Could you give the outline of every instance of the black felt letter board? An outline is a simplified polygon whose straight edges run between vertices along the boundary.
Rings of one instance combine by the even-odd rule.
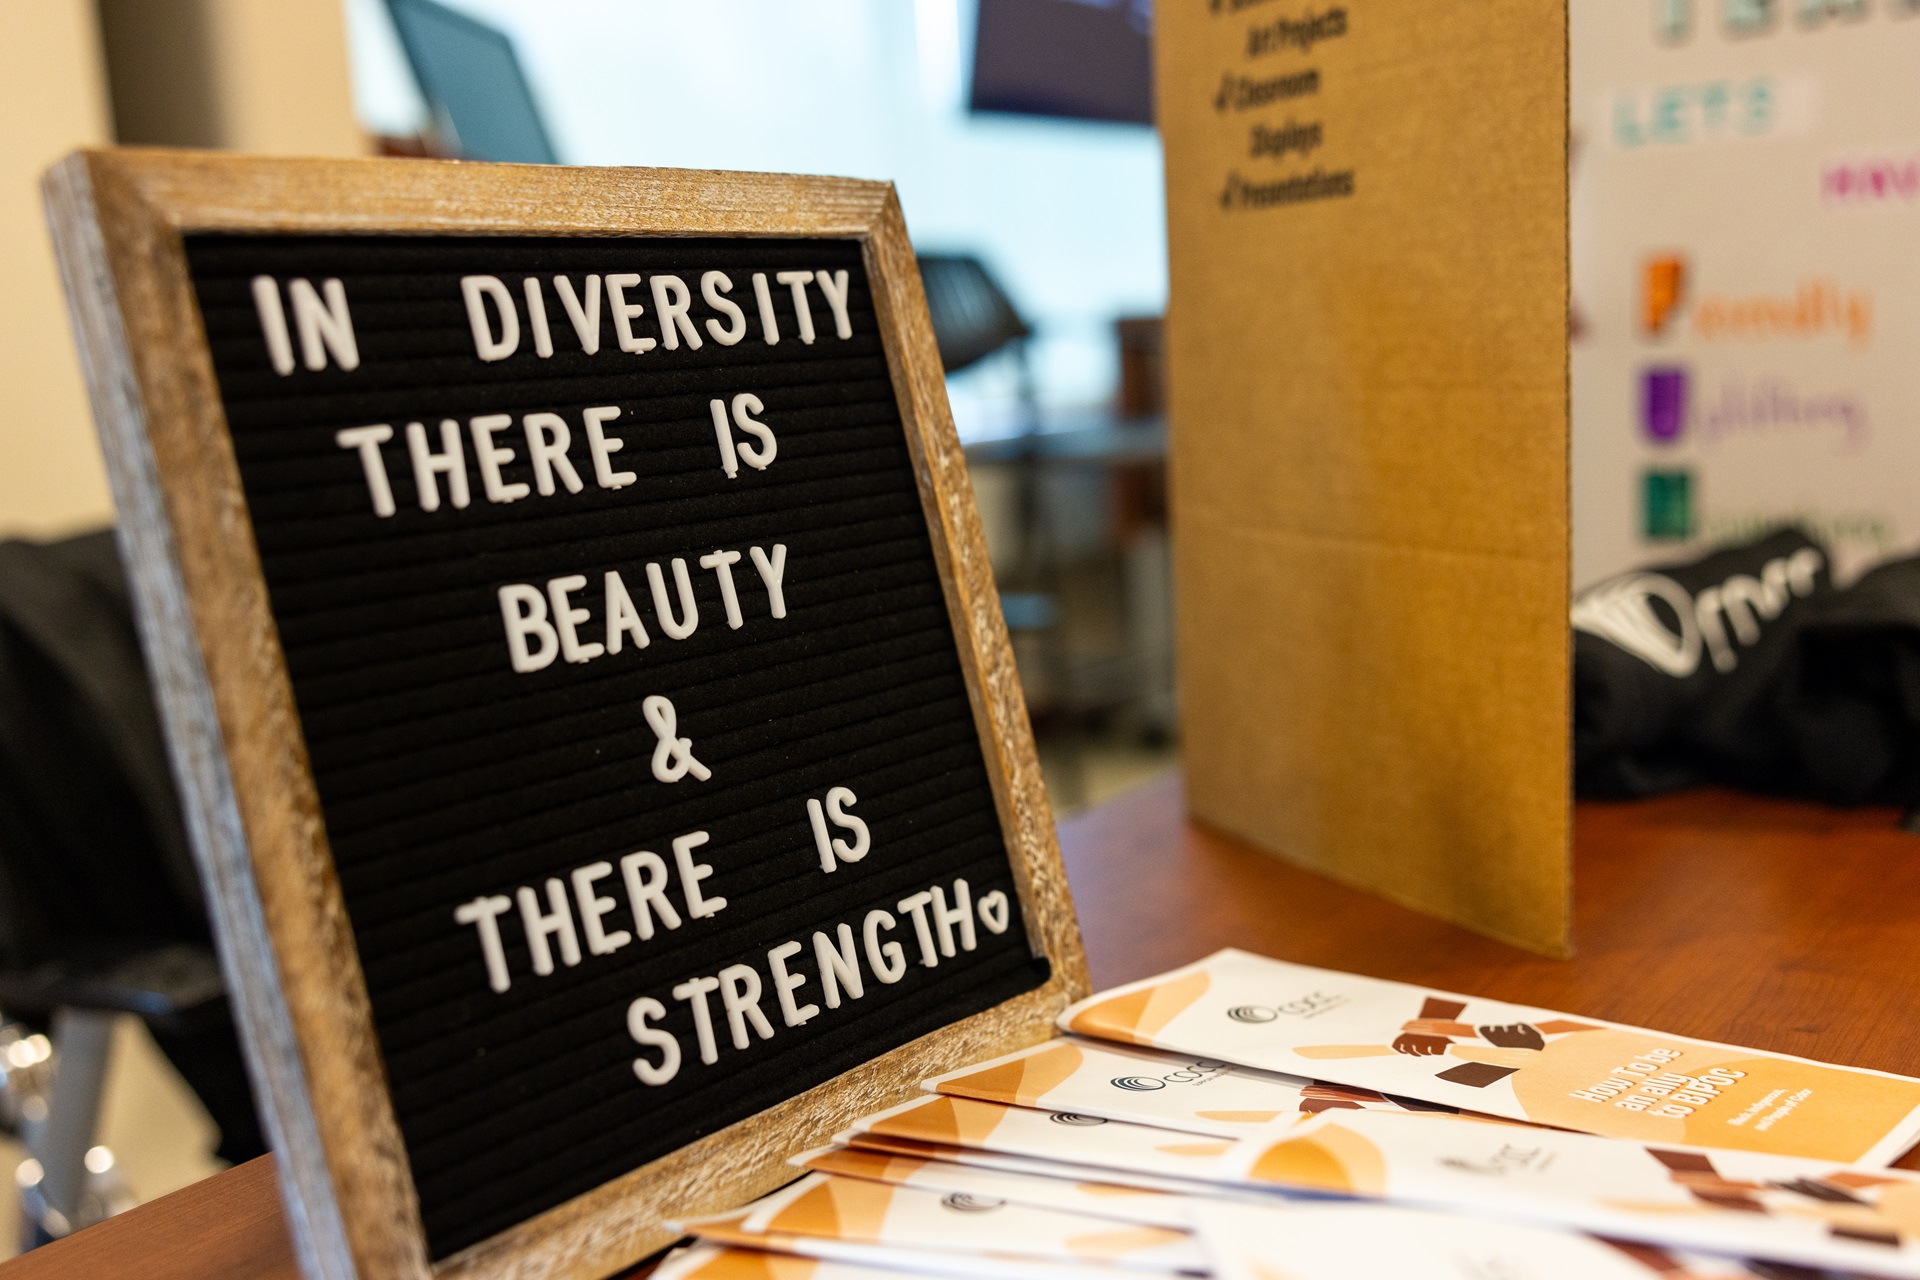
[[[190,236],[186,243],[252,523],[433,1257],[440,1258],[921,1035],[1041,985],[1047,969],[1030,951],[858,246],[835,240]],[[602,583],[619,572],[651,642],[520,673],[512,665],[499,589],[580,575],[578,643],[606,641]],[[619,859],[645,849],[675,871],[674,838],[701,831],[699,890],[728,904],[707,918],[689,918],[677,873],[667,894],[684,919],[603,955],[590,953],[571,872],[605,860],[603,933],[637,934]],[[907,968],[896,983],[880,982],[860,949],[864,994],[827,1009],[812,938],[846,923],[857,941],[871,911],[888,911]],[[973,901],[1004,894],[1005,925],[927,966],[904,898],[963,878]],[[688,286],[690,324],[731,323],[700,291],[709,271],[725,272],[747,328],[738,344],[664,347],[650,279],[669,274]],[[737,964],[754,968],[771,1039],[741,1016],[749,1047],[736,1050],[720,994],[709,997],[718,1061],[703,1063],[691,1003],[672,989]],[[654,349],[625,352],[603,287],[597,308],[598,354],[589,355],[552,282],[566,276],[583,307],[588,276],[639,275],[625,296],[646,310],[627,324]],[[421,509],[406,432],[417,421],[437,453],[445,420],[456,423],[471,500],[457,508],[440,472],[438,510]],[[726,473],[710,404],[753,394],[778,450],[770,464]],[[481,361],[460,281],[480,274],[503,281],[522,332],[513,355]],[[866,856],[823,872],[807,804],[846,787],[871,835]],[[522,425],[542,412],[565,420],[581,492],[540,493]],[[561,881],[580,961],[548,937],[553,973],[535,974],[517,894],[526,886],[549,913],[548,880]],[[303,344],[295,281],[325,302],[336,279],[349,311],[358,365],[349,370],[311,322]],[[682,1061],[669,1083],[643,1084],[633,1062],[663,1057],[629,1033],[630,1004],[657,999]],[[801,342],[792,291],[778,273],[847,271],[845,339],[817,286],[808,298],[816,340]],[[490,502],[469,423],[482,415],[512,415],[497,483],[529,485],[527,497]],[[712,776],[657,780],[652,763],[664,735],[643,709],[652,696],[670,701],[677,736]],[[493,990],[477,926],[455,921],[460,904],[497,894],[516,904],[496,919],[510,986]],[[659,625],[645,566],[658,565],[678,613],[674,558],[687,565],[699,622],[680,640]],[[380,450],[395,510],[378,516],[360,453],[336,435],[376,423],[393,428]],[[617,406],[602,435],[623,442],[608,464],[635,477],[618,489],[598,485],[582,413]],[[278,373],[255,292],[260,276],[275,282],[296,364]],[[795,1003],[820,1007],[802,1026],[784,1020],[767,953],[794,940]],[[749,551],[785,546],[782,619]],[[741,626],[731,627],[718,573],[698,561],[722,549],[741,553],[731,569]],[[539,279],[553,355],[538,355],[524,288]],[[753,274],[765,275],[781,341],[765,342]]]

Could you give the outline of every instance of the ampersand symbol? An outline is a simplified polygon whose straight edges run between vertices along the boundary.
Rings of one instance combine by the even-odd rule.
[[[690,773],[699,781],[710,779],[711,771],[693,756],[691,738],[676,737],[677,717],[673,704],[665,696],[653,695],[643,700],[642,709],[646,721],[659,739],[652,757],[652,772],[659,781],[671,783]]]

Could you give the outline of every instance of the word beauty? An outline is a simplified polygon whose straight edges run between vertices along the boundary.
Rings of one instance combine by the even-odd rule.
[[[1475,999],[1224,950],[1189,967],[1095,997],[1060,1016],[1063,1030],[1323,1079],[1518,1120],[1639,1141],[1725,1148],[1873,1165],[1886,1165],[1920,1138],[1920,1080],[1692,1039],[1524,1006]],[[1756,1101],[1792,1096],[1797,1100],[1764,1128],[1750,1122]]]
[[[562,656],[568,664],[585,664],[605,655],[619,655],[629,641],[635,650],[649,648],[652,639],[621,571],[608,568],[602,577],[604,641],[582,641],[581,632],[594,619],[590,610],[573,602],[574,593],[587,591],[590,580],[581,572],[549,579],[543,586],[517,582],[500,586],[496,591],[513,671],[522,674],[543,670]],[[699,629],[700,612],[687,559],[676,556],[669,561],[674,590],[669,592],[666,573],[657,561],[645,565],[647,589],[642,598],[651,598],[656,626],[671,640],[686,640]],[[788,617],[784,589],[787,547],[777,542],[770,550],[754,545],[746,553],[765,591],[767,615],[776,621]],[[739,551],[720,549],[697,558],[699,566],[713,573],[729,629],[737,631],[745,626],[745,615],[732,570],[743,558]]]

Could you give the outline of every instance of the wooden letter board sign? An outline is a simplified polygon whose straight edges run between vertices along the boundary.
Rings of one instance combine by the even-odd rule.
[[[1086,992],[1084,964],[909,241],[890,185],[820,178],[377,161],[268,161],[158,151],[71,156],[48,176],[47,199],[112,478],[146,643],[304,1268],[312,1277],[601,1276],[669,1242],[663,1221],[733,1203],[790,1179],[783,1158],[913,1090],[921,1077],[1046,1037],[1054,1013]]]

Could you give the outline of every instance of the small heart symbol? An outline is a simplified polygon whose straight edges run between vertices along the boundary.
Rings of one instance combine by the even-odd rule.
[[[980,897],[977,902],[977,910],[981,920],[988,930],[996,935],[1004,933],[1008,927],[1009,917],[1009,903],[1004,891],[996,890]]]

